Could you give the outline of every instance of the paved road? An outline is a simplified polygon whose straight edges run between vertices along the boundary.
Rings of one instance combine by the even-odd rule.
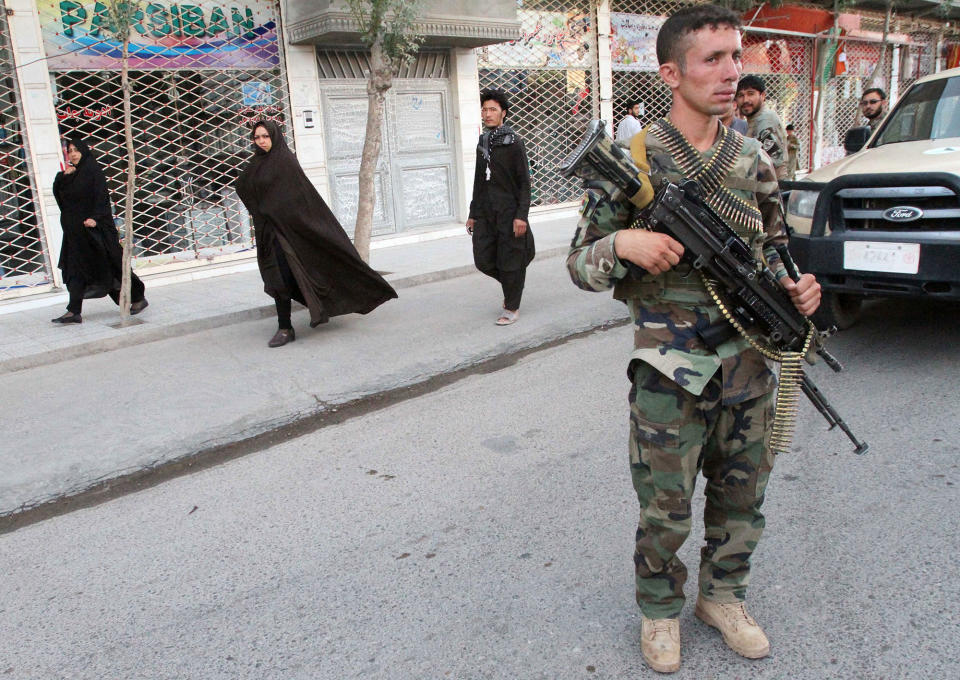
[[[626,355],[630,331],[620,326],[536,352],[501,370],[485,372],[191,476],[0,536],[0,678],[281,678],[654,678],[641,661],[638,645],[639,616],[632,595],[632,538],[637,514],[626,463]],[[836,377],[817,367],[813,375],[872,449],[865,457],[854,456],[840,433],[827,431],[812,408],[803,410],[794,452],[780,458],[768,491],[768,531],[757,555],[750,607],[772,637],[772,657],[755,663],[738,658],[686,608],[683,615],[684,665],[677,678],[921,679],[958,677],[960,591],[956,587],[958,457],[955,383],[959,329],[947,320],[956,308],[883,304],[870,308],[864,323],[831,343],[848,368]],[[684,561],[695,564],[701,529],[682,550]]]

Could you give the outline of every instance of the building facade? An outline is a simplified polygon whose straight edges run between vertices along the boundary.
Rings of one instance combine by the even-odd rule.
[[[133,26],[129,61],[138,182],[133,201],[134,267],[140,274],[171,281],[203,267],[247,266],[256,251],[249,219],[231,187],[249,154],[248,123],[265,117],[279,122],[307,173],[348,231],[353,230],[357,201],[357,177],[365,130],[367,56],[345,0],[191,0],[141,1]],[[387,97],[382,150],[376,176],[375,238],[451,229],[466,219],[480,122],[478,91],[485,87],[502,87],[512,98],[511,121],[528,146],[534,210],[571,205],[580,200],[579,182],[562,178],[556,170],[576,145],[588,121],[599,116],[615,126],[627,99],[641,99],[646,122],[668,111],[669,92],[659,79],[654,48],[657,31],[667,15],[690,1],[669,0],[425,0],[417,31],[425,40],[418,57],[402,69]],[[109,9],[99,0],[4,0],[7,13],[0,13],[0,312],[62,288],[57,263],[61,234],[51,183],[62,165],[64,138],[78,134],[90,140],[106,171],[119,227],[123,231],[126,166],[120,74],[120,45],[112,38]],[[947,24],[858,13],[835,16],[819,6],[756,7],[744,15],[744,72],[762,74],[768,85],[768,104],[796,128],[801,144],[799,168],[817,167],[840,157],[845,131],[860,122],[857,103],[864,89],[878,82],[894,99],[916,78],[949,66],[960,54],[955,32]]]

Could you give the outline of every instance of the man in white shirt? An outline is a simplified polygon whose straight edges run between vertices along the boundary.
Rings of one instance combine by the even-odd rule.
[[[629,148],[631,138],[636,134],[642,131],[643,127],[638,117],[643,115],[643,105],[640,100],[631,99],[626,102],[625,108],[627,113],[616,129],[615,142],[624,147]]]

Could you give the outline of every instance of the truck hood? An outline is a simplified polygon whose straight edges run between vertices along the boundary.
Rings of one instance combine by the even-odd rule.
[[[866,148],[852,155],[812,172],[803,179],[807,180],[826,183],[840,175],[875,173],[938,172],[949,172],[957,175],[960,168],[960,137],[888,144],[874,148]]]

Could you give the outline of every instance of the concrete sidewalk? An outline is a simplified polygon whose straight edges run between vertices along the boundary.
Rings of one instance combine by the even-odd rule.
[[[577,220],[574,216],[534,222],[540,256],[529,268],[520,321],[511,327],[496,327],[502,296],[498,283],[474,270],[467,235],[374,251],[373,263],[401,288],[399,297],[365,316],[347,314],[311,331],[305,308],[294,310],[295,342],[278,350],[265,346],[277,326],[272,305],[268,305],[256,270],[188,283],[147,287],[151,305],[143,314],[144,324],[115,330],[116,309],[109,300],[96,300],[85,309],[83,326],[59,328],[48,321],[59,309],[42,308],[0,316],[1,329],[10,355],[0,376],[0,392],[3,396],[0,448],[0,519],[61,498],[108,487],[114,480],[194,459],[216,448],[336,410],[344,404],[415,385],[468,368],[493,357],[507,355],[625,319],[626,308],[608,295],[581,292],[571,284],[562,260]],[[9,331],[17,330],[19,341],[9,342]]]
[[[265,294],[255,260],[225,265],[219,269],[231,273],[219,275],[216,267],[145,278],[149,307],[127,327],[117,328],[120,318],[116,305],[108,298],[84,301],[83,324],[65,327],[49,322],[64,312],[67,298],[64,292],[52,293],[38,299],[0,303],[0,374],[48,364],[101,352],[274,315],[275,307]],[[370,263],[398,290],[423,283],[475,273],[470,240],[462,226],[432,233],[408,235],[374,241]],[[566,251],[575,228],[576,210],[570,208],[531,214],[539,258],[554,256]]]

